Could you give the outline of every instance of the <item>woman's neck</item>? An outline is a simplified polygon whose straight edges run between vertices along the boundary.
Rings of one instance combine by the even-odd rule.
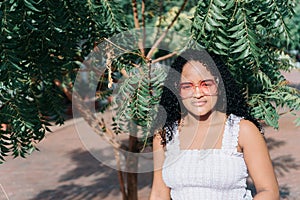
[[[225,117],[226,119],[226,114],[218,111],[212,111],[202,116],[196,116],[189,113],[185,116],[183,120],[185,125],[189,126],[200,125],[211,125],[216,124],[220,122],[224,121]]]

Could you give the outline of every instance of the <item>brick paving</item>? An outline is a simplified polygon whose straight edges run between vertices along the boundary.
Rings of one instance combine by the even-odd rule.
[[[114,173],[108,169],[102,169],[103,167],[90,156],[83,148],[72,124],[67,122],[67,124],[52,133],[46,135],[46,137],[38,146],[41,152],[35,152],[25,159],[19,158],[13,160],[9,159],[4,165],[0,166],[1,179],[1,183],[9,200],[36,199],[79,199],[84,196],[89,199],[91,194],[100,197],[111,194],[108,192],[104,192],[105,188],[101,182],[97,183],[97,179],[103,178],[103,182],[110,178],[114,180]],[[102,172],[107,170],[107,175]],[[94,187],[94,191],[88,190]]]
[[[38,144],[40,152],[34,152],[25,159],[21,158],[7,158],[6,163],[0,165],[0,200],[101,200],[121,200],[116,170],[106,166],[93,157],[86,148],[79,137],[73,120],[68,120],[65,125],[53,128],[53,133],[48,133],[43,141]],[[293,123],[294,117],[288,114],[281,117],[280,122],[280,129],[276,131],[270,128],[266,128],[266,137],[269,141],[273,141],[273,148],[270,152],[272,159],[276,161],[276,168],[279,173],[281,169],[285,168],[284,175],[278,177],[279,184],[283,187],[283,194],[287,194],[287,198],[281,199],[296,200],[300,199],[300,168],[295,168],[295,166],[300,164],[300,127],[295,127]],[[152,177],[151,173],[139,174],[139,200],[146,200],[149,194]],[[292,77],[294,83],[299,80],[299,74]]]
[[[38,144],[40,151],[36,151],[25,159],[21,158],[12,159],[8,157],[4,164],[0,166],[0,200],[95,200],[121,200],[121,198],[116,170],[110,168],[104,165],[92,156],[86,149],[78,135],[72,120],[68,120],[62,127],[54,128],[53,133],[48,133],[45,139]],[[152,178],[151,173],[139,175],[139,196],[141,200],[147,199]]]

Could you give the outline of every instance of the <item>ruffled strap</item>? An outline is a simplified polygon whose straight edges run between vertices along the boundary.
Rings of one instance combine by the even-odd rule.
[[[238,144],[239,130],[240,129],[239,124],[242,118],[243,117],[239,117],[233,114],[230,114],[226,122],[225,127],[222,144],[222,149],[230,150],[234,153],[238,152],[237,151]]]

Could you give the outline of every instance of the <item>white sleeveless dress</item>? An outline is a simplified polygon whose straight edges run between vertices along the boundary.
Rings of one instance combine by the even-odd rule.
[[[238,142],[239,124],[241,118],[231,114],[228,118],[225,126],[221,149],[191,150],[181,150],[180,147],[178,134],[178,124],[175,124],[175,132],[172,140],[167,142],[165,155],[166,156],[162,171],[163,180],[171,190],[171,196],[172,200],[249,200],[253,199],[250,191],[246,189],[246,180],[248,176],[247,168],[243,157],[243,153],[237,151]]]

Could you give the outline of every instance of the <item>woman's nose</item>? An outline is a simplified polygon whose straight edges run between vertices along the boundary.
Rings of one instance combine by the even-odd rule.
[[[200,87],[201,86],[196,85],[194,89],[193,96],[193,97],[198,98],[204,95],[203,94],[203,93]]]

